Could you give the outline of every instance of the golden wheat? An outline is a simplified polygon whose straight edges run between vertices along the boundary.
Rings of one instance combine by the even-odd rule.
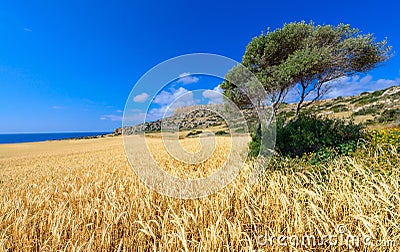
[[[379,240],[390,239],[400,242],[400,175],[398,167],[391,167],[388,173],[372,171],[371,166],[375,159],[374,153],[361,157],[342,157],[318,171],[306,165],[301,167],[290,161],[283,163],[281,169],[269,169],[260,176],[255,184],[248,183],[246,172],[254,164],[248,163],[244,172],[231,184],[220,192],[204,198],[191,200],[180,200],[161,195],[149,189],[138,180],[125,155],[121,138],[98,139],[0,146],[0,249],[15,251],[96,251],[100,250],[109,251],[248,251],[253,248],[268,251],[284,250],[303,251],[342,251],[348,248],[343,246],[297,247],[284,247],[275,243],[261,244],[258,237],[265,234],[301,236],[305,234],[323,235],[335,234],[338,225],[343,223],[352,234],[369,235]],[[170,166],[176,170],[170,172],[180,175],[187,174],[182,170],[191,168],[191,176],[204,176],[214,171],[213,161],[218,164],[229,149],[229,141],[221,137],[220,144],[211,160],[199,167],[189,165],[180,167],[175,162]],[[369,251],[396,251],[399,247],[371,247]],[[157,148],[158,144],[154,139],[150,144]],[[392,153],[398,160],[398,153]],[[199,141],[190,139],[184,142]]]

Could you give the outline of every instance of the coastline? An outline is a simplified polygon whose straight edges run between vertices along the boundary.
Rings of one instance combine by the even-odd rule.
[[[0,144],[0,161],[10,160],[24,160],[24,165],[19,164],[24,167],[26,162],[30,162],[34,159],[40,159],[42,163],[50,165],[52,162],[47,162],[55,157],[66,157],[72,155],[81,155],[91,153],[93,154],[99,151],[105,151],[108,149],[119,149],[123,150],[123,144],[122,137],[98,137],[100,138],[78,139],[67,139],[51,141],[32,142],[16,143]],[[17,164],[14,162],[13,166]]]
[[[43,133],[8,133],[0,134],[0,145],[7,144],[14,144],[29,143],[36,142],[57,141],[64,140],[77,139],[75,140],[81,139],[104,138],[102,137],[114,136],[113,132],[106,131],[108,132],[65,132]]]

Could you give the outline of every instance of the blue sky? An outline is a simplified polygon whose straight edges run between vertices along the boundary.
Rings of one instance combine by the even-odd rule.
[[[348,23],[364,32],[373,32],[378,40],[388,37],[395,53],[400,50],[400,34],[398,12],[400,5],[397,1],[347,1],[321,1],[198,1],[194,2],[184,1],[43,1],[1,1],[0,6],[0,132],[105,131],[121,126],[121,116],[128,96],[133,86],[143,74],[156,65],[170,58],[184,54],[202,52],[219,54],[240,61],[246,46],[253,37],[270,27],[274,29],[280,27],[286,22],[311,20],[319,24],[329,24]],[[335,95],[360,92],[399,83],[400,71],[400,56],[396,55],[381,67],[363,75],[341,80],[344,88],[335,90]]]

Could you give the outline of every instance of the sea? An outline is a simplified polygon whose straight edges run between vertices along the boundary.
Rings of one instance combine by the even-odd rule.
[[[58,140],[76,138],[81,138],[85,137],[98,136],[113,133],[111,132],[59,132],[55,133],[10,133],[4,134],[0,133],[0,144],[18,143],[31,142],[39,142],[51,140]]]

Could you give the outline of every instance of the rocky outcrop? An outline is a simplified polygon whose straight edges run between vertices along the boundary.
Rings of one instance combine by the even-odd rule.
[[[197,106],[193,106],[180,108],[175,110],[173,116],[162,119],[152,122],[148,122],[134,126],[124,127],[124,134],[135,134],[141,132],[154,132],[161,131],[161,128],[168,130],[188,130],[202,128],[206,128],[218,126],[225,125],[223,118],[215,112],[212,112],[218,107],[215,105],[201,105]],[[118,135],[122,134],[122,128],[119,128],[114,131],[114,135]]]
[[[152,122],[148,122],[133,126],[124,127],[124,134],[136,134],[142,132],[155,132],[163,130],[171,130],[175,131],[180,130],[186,130],[201,129],[219,126],[226,126],[226,121],[223,117],[227,115],[222,104],[211,105],[200,105],[177,108],[172,116]],[[243,110],[242,112],[245,118],[247,119],[254,117],[255,113],[251,110]],[[119,128],[114,131],[114,135],[122,135],[122,128]],[[230,118],[231,121],[240,120],[237,118]]]

